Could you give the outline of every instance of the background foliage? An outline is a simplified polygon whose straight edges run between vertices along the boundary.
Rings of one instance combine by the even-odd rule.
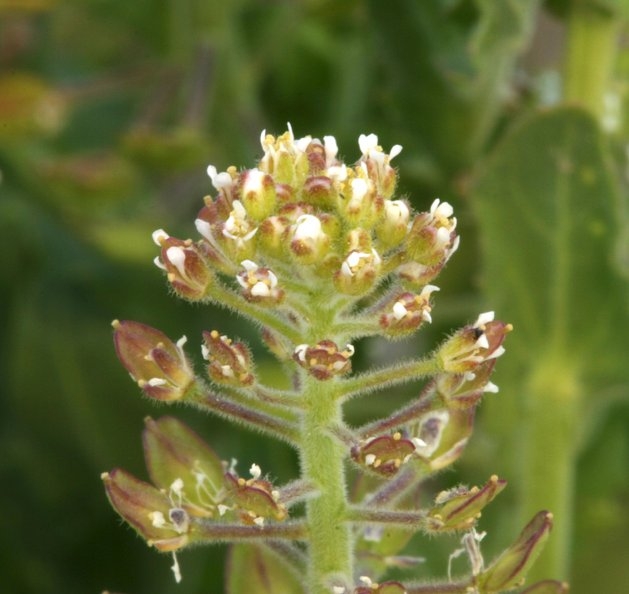
[[[130,593],[220,591],[224,550],[204,549],[182,554],[184,583],[175,587],[167,563],[121,526],[106,501],[98,474],[118,464],[143,477],[139,436],[144,415],[161,413],[139,397],[113,355],[109,324],[116,317],[142,320],[175,337],[214,328],[252,340],[252,332],[228,314],[193,308],[170,298],[152,260],[151,230],[162,226],[177,237],[193,234],[192,220],[210,186],[205,166],[250,165],[259,153],[258,136],[263,128],[280,134],[289,120],[298,136],[336,134],[342,154],[358,156],[357,134],[376,131],[383,146],[405,145],[399,161],[402,189],[420,210],[437,197],[455,204],[464,245],[442,277],[432,331],[421,343],[365,344],[363,363],[427,348],[446,332],[489,307],[516,326],[498,376],[501,392],[487,401],[472,446],[458,467],[461,481],[479,482],[495,471],[511,481],[501,506],[483,519],[488,553],[508,544],[518,530],[510,518],[548,506],[557,517],[556,546],[540,562],[547,576],[571,578],[573,593],[620,592],[629,579],[629,526],[628,273],[627,182],[627,78],[629,51],[618,42],[629,10],[623,0],[569,1],[492,0],[272,0],[0,0],[0,387],[0,507],[3,517],[0,544],[3,590],[11,593],[96,592],[106,589]],[[224,457],[256,462],[281,482],[294,476],[296,459],[282,446],[181,409],[181,415]],[[433,543],[417,540],[415,552],[427,556],[426,572],[444,573],[451,542],[438,555]],[[352,408],[356,419],[372,416],[382,404],[372,399]]]

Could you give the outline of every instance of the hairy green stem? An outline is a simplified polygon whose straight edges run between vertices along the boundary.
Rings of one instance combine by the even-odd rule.
[[[336,394],[339,384],[335,380],[319,381],[309,375],[304,381],[303,397],[307,407],[303,417],[301,432],[302,437],[301,458],[303,478],[314,483],[319,491],[318,497],[308,500],[306,506],[307,522],[310,529],[309,549],[310,563],[308,580],[310,594],[329,594],[330,590],[325,581],[335,574],[352,578],[352,540],[350,527],[346,520],[347,502],[343,446],[330,433],[330,427],[342,423],[341,407]]]
[[[343,381],[342,386],[338,393],[345,401],[355,396],[367,394],[391,386],[412,381],[432,375],[440,371],[439,364],[435,358],[408,361],[394,366],[383,368],[361,374]]]

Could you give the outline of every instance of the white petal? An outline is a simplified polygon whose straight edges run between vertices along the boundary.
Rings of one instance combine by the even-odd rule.
[[[489,312],[485,312],[480,314],[474,324],[474,327],[479,327],[484,325],[494,320],[495,312],[490,310]]]
[[[166,250],[166,257],[171,264],[174,265],[182,276],[185,276],[185,251],[181,248],[177,246],[172,246]]]
[[[401,152],[403,148],[401,145],[397,144],[391,148],[389,155],[389,160],[391,160],[401,153]]]
[[[155,244],[160,247],[161,247],[161,242],[166,240],[170,237],[169,236],[163,229],[157,229],[159,230],[155,230],[152,234],[152,239]]]

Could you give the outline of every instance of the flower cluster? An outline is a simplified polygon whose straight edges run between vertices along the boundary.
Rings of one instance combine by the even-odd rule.
[[[402,150],[398,144],[385,153],[374,134],[359,136],[360,159],[350,165],[342,162],[333,136],[295,138],[291,128],[279,137],[261,133],[262,156],[253,169],[207,167],[214,194],[206,198],[195,222],[199,239],[176,239],[160,228],[152,236],[160,251],[155,261],[175,294],[187,300],[224,306],[251,321],[261,332],[264,343],[290,374],[291,390],[265,385],[249,346],[214,329],[203,333],[200,347],[204,376],[197,375],[183,338],[175,342],[160,331],[138,322],[114,321],[114,341],[118,357],[146,396],[159,401],[184,403],[286,442],[299,453],[300,477],[277,488],[254,463],[247,478],[239,476],[233,463],[225,463],[189,428],[170,416],[146,421],[143,440],[150,484],[119,469],[101,475],[112,506],[152,547],[173,553],[191,544],[221,542],[266,544],[280,554],[257,558],[259,569],[278,591],[296,575],[304,576],[304,592],[311,594],[403,594],[411,591],[497,593],[519,586],[552,527],[552,516],[547,512],[538,513],[513,546],[486,569],[479,546],[484,534],[476,530],[482,510],[505,488],[506,482],[494,475],[481,487],[458,486],[439,493],[425,510],[405,509],[412,488],[458,459],[472,434],[475,409],[485,394],[499,391],[490,378],[511,327],[487,312],[452,334],[431,355],[356,374],[352,369],[355,339],[376,335],[392,340],[411,335],[432,320],[437,277],[460,244],[452,205],[436,198],[426,212],[415,212],[408,201],[396,197],[397,173],[391,162]],[[449,558],[467,554],[471,572],[455,585],[391,581],[388,568],[410,569],[419,559],[402,551],[415,532],[461,534],[461,546]],[[417,396],[385,417],[356,428],[345,421],[342,407],[347,400],[419,379],[427,380]],[[548,581],[530,587],[528,592],[561,593],[564,585]],[[361,479],[349,499],[347,460]],[[246,572],[248,568],[233,562],[231,572]],[[291,506],[302,500],[306,504],[295,513]],[[182,577],[175,558],[175,577]],[[307,541],[305,549],[291,541]]]

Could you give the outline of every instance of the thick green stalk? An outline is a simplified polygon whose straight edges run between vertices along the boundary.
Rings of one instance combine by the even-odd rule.
[[[523,449],[523,466],[522,485],[523,505],[521,523],[528,522],[540,509],[547,509],[554,514],[553,532],[542,554],[530,572],[529,581],[551,577],[563,579],[568,577],[571,550],[574,491],[575,485],[576,445],[579,437],[579,423],[580,387],[573,367],[553,357],[540,358],[540,364],[533,372],[526,396],[527,403]]]
[[[303,393],[306,406],[302,424],[302,448],[301,452],[302,476],[316,485],[321,495],[308,501],[306,508],[307,520],[310,532],[309,544],[310,562],[308,581],[311,594],[329,594],[330,588],[324,581],[333,574],[352,577],[352,542],[350,528],[346,518],[348,504],[346,496],[346,483],[343,446],[328,433],[329,428],[342,422],[341,408],[335,390],[338,385],[335,380],[319,381],[309,376],[305,380]]]
[[[604,112],[604,97],[608,90],[615,63],[621,19],[611,11],[607,12],[585,2],[572,2],[568,24],[568,40],[565,67],[565,84],[564,97],[566,101],[578,103],[586,108],[600,119]]]

